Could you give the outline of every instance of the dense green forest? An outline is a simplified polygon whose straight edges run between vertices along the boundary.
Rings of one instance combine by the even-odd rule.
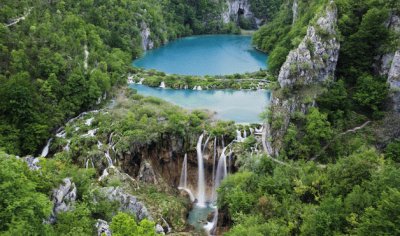
[[[156,235],[155,228],[160,225],[174,231],[198,235],[185,221],[191,205],[166,179],[182,169],[179,163],[172,170],[173,163],[182,161],[169,156],[196,153],[196,141],[200,134],[209,134],[209,139],[234,140],[237,129],[255,129],[257,125],[237,125],[232,122],[215,121],[206,111],[185,111],[160,99],[144,97],[125,87],[128,74],[137,82],[142,77],[146,77],[145,85],[158,86],[162,80],[171,88],[202,83],[220,88],[253,89],[254,85],[245,79],[268,79],[276,104],[287,99],[301,100],[302,107],[285,116],[279,109],[263,111],[264,129],[268,125],[280,135],[278,153],[253,152],[267,142],[277,141],[278,137],[259,138],[252,134],[242,142],[233,142],[231,148],[234,153],[233,173],[229,174],[218,189],[219,235],[400,235],[400,115],[392,107],[392,95],[400,91],[390,89],[386,75],[380,71],[382,57],[400,49],[400,33],[390,28],[389,18],[400,15],[400,3],[396,0],[385,1],[375,0],[249,0],[253,14],[267,23],[253,34],[253,46],[269,54],[268,72],[262,71],[251,74],[228,76],[226,82],[215,78],[180,77],[154,71],[145,71],[131,67],[132,59],[141,56],[147,48],[158,47],[176,38],[198,34],[238,33],[241,22],[224,23],[221,15],[227,6],[224,0],[52,0],[48,1],[6,0],[0,3],[0,166],[0,235],[97,235],[98,218],[107,221],[114,235]],[[322,41],[339,40],[340,49],[333,76],[321,83],[279,87],[279,75],[290,51],[299,47],[311,24]],[[109,198],[108,189],[120,189],[144,204],[153,217],[140,218],[123,208],[124,202]],[[69,209],[54,216],[56,190],[68,177],[76,188],[74,201],[64,206]],[[141,161],[148,156],[156,156],[162,165],[152,181],[147,182],[128,175],[147,166]],[[317,20],[324,12],[333,9],[337,10],[337,21],[334,25],[337,35],[333,36],[318,27]],[[22,156],[37,155],[50,136],[54,138],[50,149],[51,157],[39,159],[38,169]],[[67,123],[70,118],[89,110],[81,116]],[[168,168],[165,180],[158,177]],[[289,70],[297,70],[294,64]]]
[[[151,39],[156,47],[170,40],[187,35],[209,33],[226,33],[236,31],[236,26],[232,24],[223,25],[220,15],[223,6],[221,1],[133,1],[68,1],[6,1],[1,3],[0,16],[0,59],[0,94],[2,98],[0,102],[0,145],[6,152],[21,155],[34,153],[43,145],[53,129],[60,125],[68,118],[95,105],[102,97],[106,98],[113,86],[125,83],[132,58],[138,57],[143,52],[141,32],[145,26],[152,30]],[[15,18],[27,16],[16,24],[8,26]]]

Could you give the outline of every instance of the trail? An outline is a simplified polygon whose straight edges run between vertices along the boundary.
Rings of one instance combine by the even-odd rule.
[[[371,121],[367,121],[360,126],[358,126],[352,129],[350,129],[346,131],[339,134],[332,139],[323,147],[321,151],[312,158],[311,157],[310,161],[314,161],[317,158],[324,152],[325,152],[328,147],[330,146],[333,141],[340,137],[345,135],[349,133],[354,133],[368,125]]]
[[[22,16],[18,18],[10,20],[12,21],[11,23],[4,25],[7,27],[13,26],[14,25],[20,22],[21,21],[27,19],[25,18],[29,16],[32,9],[33,8],[29,8],[27,12]]]

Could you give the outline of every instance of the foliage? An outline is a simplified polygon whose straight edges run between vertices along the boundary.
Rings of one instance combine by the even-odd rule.
[[[120,212],[118,214],[113,217],[110,227],[113,233],[113,235],[120,236],[136,236],[140,235],[147,236],[152,236],[156,235],[155,232],[154,226],[155,226],[154,222],[152,222],[146,219],[142,220],[139,224],[137,224],[134,218],[128,214]]]

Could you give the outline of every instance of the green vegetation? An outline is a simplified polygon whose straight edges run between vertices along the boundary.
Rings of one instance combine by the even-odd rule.
[[[151,236],[156,235],[155,233],[154,226],[154,222],[145,219],[140,222],[138,225],[135,220],[132,216],[121,212],[116,215],[113,218],[110,226],[113,233],[113,235],[120,236],[138,236],[136,235]]]
[[[222,76],[206,76],[202,77],[198,76],[166,75],[164,72],[160,72],[153,70],[145,70],[138,68],[131,69],[132,77],[132,81],[136,83],[142,81],[142,84],[152,87],[159,87],[162,81],[165,83],[166,87],[177,89],[193,88],[196,86],[200,86],[204,89],[259,89],[257,88],[265,89],[269,88],[269,82],[275,79],[266,71],[262,70],[252,73],[238,74]]]
[[[5,152],[20,155],[37,153],[39,147],[43,145],[53,129],[60,125],[68,118],[94,106],[98,100],[110,94],[111,87],[125,83],[131,60],[139,56],[143,51],[141,33],[149,29],[151,33],[149,37],[155,47],[175,38],[193,34],[214,33],[227,33],[238,30],[232,25],[223,25],[221,17],[225,1],[193,1],[175,0],[157,1],[153,0],[145,1],[134,0],[126,1],[107,1],[99,0],[77,1],[68,0],[58,1],[10,1],[2,2],[0,13],[0,98],[0,147]],[[13,25],[7,26],[14,19],[26,15],[24,19]]]

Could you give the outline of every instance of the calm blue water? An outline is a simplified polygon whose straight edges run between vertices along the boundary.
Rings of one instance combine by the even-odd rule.
[[[155,69],[169,74],[192,75],[196,75],[200,76],[207,75],[229,75],[237,73],[253,72],[266,68],[268,56],[258,51],[251,47],[251,36],[229,35],[209,35],[207,36],[196,36],[184,38],[171,42],[164,46],[147,52],[143,57],[134,61],[132,65],[147,69]]]
[[[147,96],[152,96],[160,98],[172,103],[188,109],[207,109],[216,112],[216,118],[224,120],[232,120],[238,123],[259,123],[260,121],[259,114],[264,111],[270,100],[270,92],[265,90],[250,91],[246,90],[204,90],[200,91],[194,90],[182,90],[166,89],[149,87],[142,85],[133,84],[129,87],[136,89],[138,93]]]

